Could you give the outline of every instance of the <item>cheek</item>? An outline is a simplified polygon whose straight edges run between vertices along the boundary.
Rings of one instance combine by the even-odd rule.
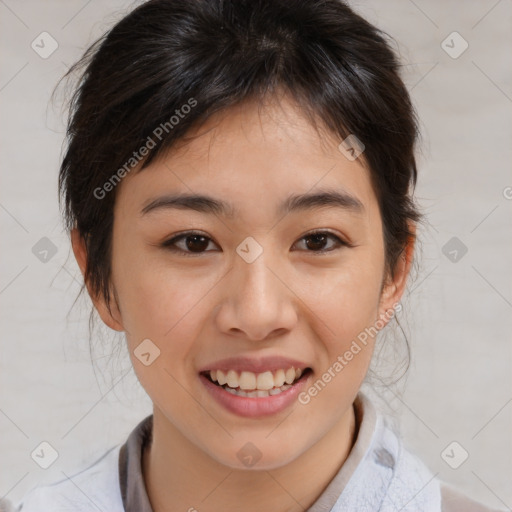
[[[316,280],[313,289],[314,300],[310,303],[316,318],[316,332],[320,334],[323,347],[322,356],[313,381],[299,398],[299,403],[308,411],[317,411],[317,414],[306,415],[306,423],[314,416],[336,418],[350,407],[366,375],[372,357],[376,332],[373,328],[378,317],[378,310],[382,269],[373,258],[365,257],[362,253],[322,282]],[[311,419],[310,425],[313,429],[316,423]]]
[[[117,265],[115,280],[120,302],[123,324],[134,342],[136,338],[153,338],[167,344],[181,332],[188,328],[188,337],[192,336],[197,325],[197,316],[195,323],[191,321],[201,309],[201,302],[219,279],[214,273],[196,273],[169,267],[162,258],[154,259],[133,255]],[[180,344],[186,343],[186,338],[180,335]]]
[[[379,247],[368,247],[352,253],[339,268],[332,270],[331,275],[320,280],[311,280],[312,300],[310,305],[316,316],[316,332],[320,333],[322,345],[321,355],[314,381],[299,401],[307,409],[321,411],[326,415],[336,415],[349,407],[356,395],[365,377],[372,357],[376,332],[372,328],[378,318],[378,310],[383,267],[383,263],[375,256],[379,254]]]
[[[202,410],[190,402],[188,385],[199,348],[194,342],[200,338],[200,330],[204,321],[206,302],[204,298],[217,279],[187,277],[184,273],[169,269],[159,268],[158,264],[151,264],[146,261],[140,262],[135,258],[118,266],[118,292],[121,302],[121,311],[126,332],[126,338],[134,370],[140,383],[157,406],[166,411],[172,423],[179,424],[182,417],[188,415],[190,422],[195,417],[200,424]],[[154,361],[147,365],[136,355],[141,353],[142,342],[147,339],[152,340],[146,351]],[[174,397],[173,406],[169,408],[169,397]]]
[[[341,349],[369,325],[373,325],[377,319],[383,268],[381,264],[371,256],[371,249],[353,253],[342,265],[319,278],[308,280],[304,299],[310,306],[324,324],[330,334],[331,345],[337,349]]]

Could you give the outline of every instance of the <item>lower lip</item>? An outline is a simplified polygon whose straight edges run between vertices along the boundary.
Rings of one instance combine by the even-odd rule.
[[[202,382],[206,388],[211,394],[215,400],[229,411],[235,414],[246,417],[257,417],[273,415],[284,410],[296,401],[297,397],[305,386],[310,376],[308,370],[308,375],[304,378],[299,380],[290,388],[276,395],[270,395],[267,397],[245,397],[234,395],[225,390],[221,387],[211,382],[208,378],[201,374],[199,375]]]

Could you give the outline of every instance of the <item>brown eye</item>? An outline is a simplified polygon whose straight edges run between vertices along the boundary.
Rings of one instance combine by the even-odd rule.
[[[187,232],[176,236],[162,243],[162,247],[174,252],[180,253],[188,256],[199,255],[206,252],[212,252],[208,248],[210,243],[215,244],[212,239],[201,233]],[[300,239],[300,242],[305,242],[304,246],[306,251],[318,254],[330,252],[343,246],[349,247],[350,245],[332,233],[325,231],[318,231],[306,235]]]
[[[311,233],[301,238],[300,241],[305,241],[306,251],[320,253],[329,252],[341,246],[346,246],[350,245],[339,238],[339,237],[329,232],[323,231],[319,231],[317,232]]]
[[[214,243],[210,238],[200,233],[189,232],[181,234],[162,243],[162,247],[175,252],[181,252],[188,255],[196,254],[200,254],[204,252],[211,252],[206,250],[211,242]]]

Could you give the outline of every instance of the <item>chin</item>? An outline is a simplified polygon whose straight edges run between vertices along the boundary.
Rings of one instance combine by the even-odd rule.
[[[273,470],[283,467],[291,463],[300,456],[301,452],[298,452],[297,446],[291,446],[289,450],[286,450],[282,443],[277,439],[274,443],[270,443],[263,438],[262,442],[256,441],[253,442],[249,440],[233,444],[232,450],[214,455],[214,459],[222,465],[234,470],[250,470],[254,471]]]

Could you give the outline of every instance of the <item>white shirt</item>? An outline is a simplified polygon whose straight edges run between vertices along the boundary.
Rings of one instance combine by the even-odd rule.
[[[405,450],[398,436],[380,415],[368,397],[360,392],[353,403],[358,429],[356,442],[342,467],[307,512],[345,512],[349,511],[410,512],[497,512],[468,498],[443,482],[439,481],[419,459]],[[10,512],[96,512],[100,510],[107,512],[153,512],[145,487],[141,463],[143,450],[152,437],[152,414],[140,422],[130,434],[125,443],[114,446],[98,460],[70,477],[50,485],[37,487],[27,494],[16,508],[4,508]]]

